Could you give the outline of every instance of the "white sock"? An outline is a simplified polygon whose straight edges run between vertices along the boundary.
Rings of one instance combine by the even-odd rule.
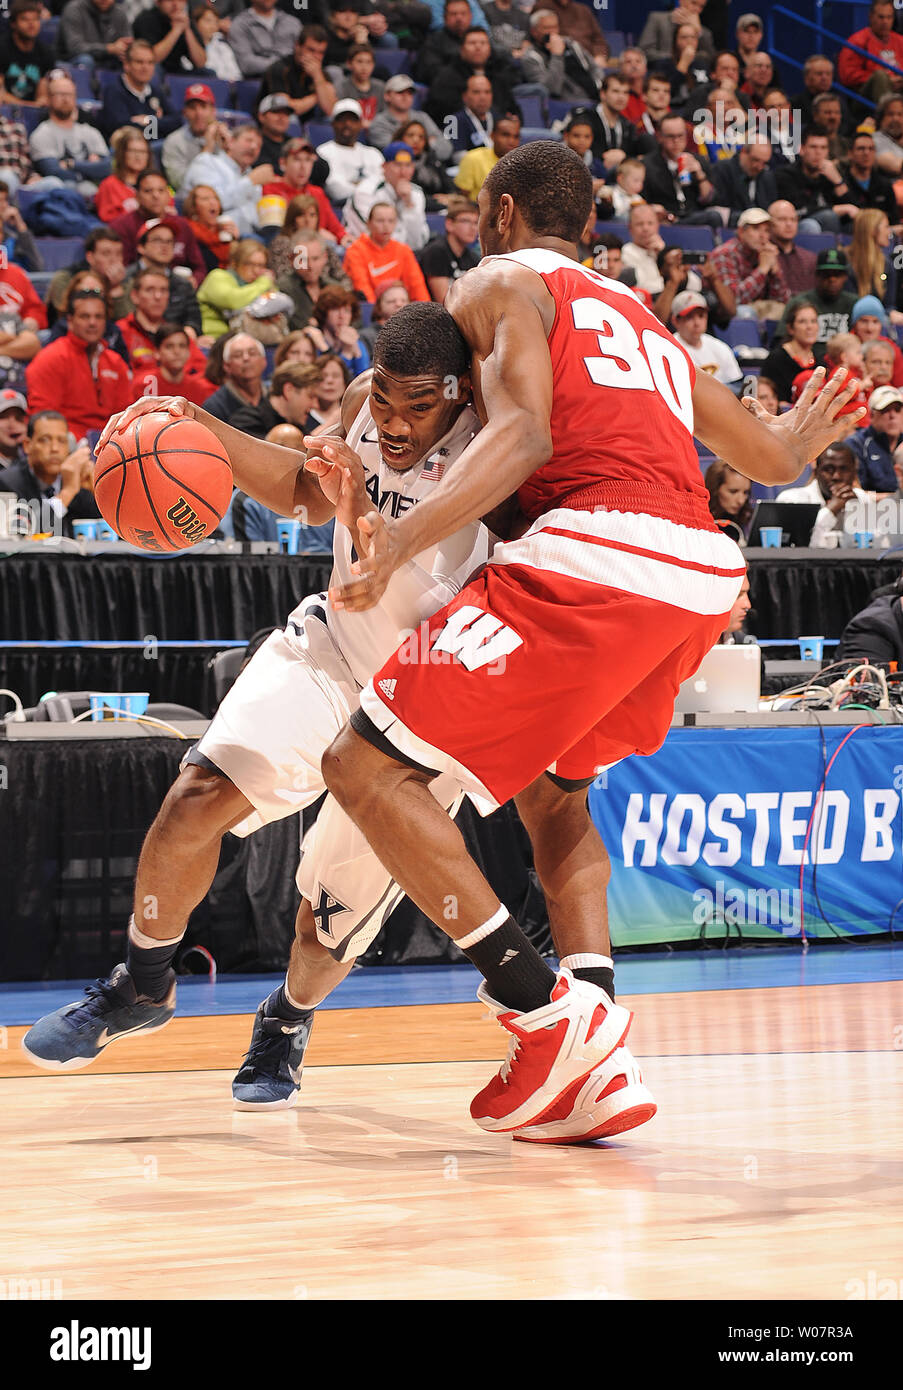
[[[614,969],[614,963],[611,957],[593,953],[576,953],[560,959],[560,966],[574,971],[581,968],[601,968]]]
[[[504,904],[500,906],[490,919],[470,933],[463,937],[457,939],[455,944],[463,950],[469,948],[485,938],[507,921],[511,914]]]
[[[138,949],[155,949],[177,944],[184,937],[187,927],[183,928],[177,935],[162,939],[151,937],[143,933],[137,926],[134,915],[130,915],[128,930],[128,938]]]

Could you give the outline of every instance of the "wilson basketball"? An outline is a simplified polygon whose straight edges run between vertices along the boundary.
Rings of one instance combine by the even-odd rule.
[[[196,421],[156,411],[140,417],[124,430],[113,435],[98,455],[94,473],[94,496],[102,516],[122,539],[142,549],[158,553],[182,550],[210,536],[226,511],[233,491],[232,471],[226,451],[211,431]]]

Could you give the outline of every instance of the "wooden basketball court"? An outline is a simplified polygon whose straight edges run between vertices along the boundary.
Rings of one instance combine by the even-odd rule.
[[[849,1299],[871,1279],[903,1281],[903,1026],[899,983],[887,979],[803,987],[719,989],[623,998],[638,1013],[629,1041],[660,1107],[652,1122],[611,1142],[583,1147],[531,1145],[484,1133],[469,1120],[468,1102],[506,1051],[506,1037],[476,1003],[337,1009],[321,1013],[314,1030],[300,1104],[292,1110],[261,1116],[231,1109],[230,1081],[250,1034],[250,1014],[175,1019],[160,1035],[114,1046],[98,1066],[56,1076],[34,1071],[17,1048],[23,1028],[8,1027],[0,1057],[0,1115],[5,1217],[0,1234],[0,1278],[38,1281],[62,1299],[648,1299]]]

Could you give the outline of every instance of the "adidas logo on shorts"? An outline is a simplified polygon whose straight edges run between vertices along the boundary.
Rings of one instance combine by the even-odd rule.
[[[378,681],[378,687],[383,693],[386,699],[390,701],[394,700],[395,689],[397,683],[396,678]]]

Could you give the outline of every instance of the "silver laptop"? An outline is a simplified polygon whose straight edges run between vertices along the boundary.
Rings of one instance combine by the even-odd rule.
[[[681,685],[675,703],[675,713],[725,713],[758,712],[761,689],[761,648],[753,644],[739,644],[715,647],[706,654],[696,674]]]

